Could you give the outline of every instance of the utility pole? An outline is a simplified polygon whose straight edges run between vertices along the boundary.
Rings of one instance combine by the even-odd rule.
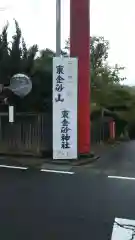
[[[56,0],[56,55],[58,58],[61,54],[61,0]]]

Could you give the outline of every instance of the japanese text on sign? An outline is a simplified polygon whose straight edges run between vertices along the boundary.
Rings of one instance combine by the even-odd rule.
[[[61,117],[62,121],[61,124],[62,122],[61,131],[61,147],[62,149],[66,149],[70,148],[70,137],[71,139],[69,132],[72,130],[69,128],[70,122],[69,115],[69,111],[65,110],[63,110],[62,113]]]
[[[62,98],[62,94],[61,94],[64,88],[63,84],[64,80],[65,80],[63,76],[64,74],[64,66],[60,65],[59,65],[57,66],[56,67],[56,71],[57,75],[56,80],[56,85],[55,89],[57,93],[57,97],[55,99],[56,102],[63,102],[64,100],[64,98]]]

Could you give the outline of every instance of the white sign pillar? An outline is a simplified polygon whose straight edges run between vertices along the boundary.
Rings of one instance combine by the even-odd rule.
[[[53,59],[53,159],[77,159],[78,154],[77,145],[77,117],[78,113],[77,112],[78,82],[78,60],[75,58],[67,58],[57,57]]]

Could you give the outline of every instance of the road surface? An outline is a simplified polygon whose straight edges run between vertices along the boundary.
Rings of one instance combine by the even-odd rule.
[[[68,173],[62,172],[45,172],[5,168],[0,167],[0,239],[4,240],[8,240],[12,239],[17,240],[76,240],[85,240],[89,239],[96,240],[130,240],[134,239],[134,221],[128,220],[135,220],[135,153],[135,142],[130,142],[119,146],[105,155],[96,163],[91,166],[86,166],[72,169]],[[131,225],[132,229],[127,229],[122,226]],[[115,220],[119,224],[113,228]],[[123,237],[121,228],[123,230],[125,238]],[[130,160],[130,164],[126,162]]]

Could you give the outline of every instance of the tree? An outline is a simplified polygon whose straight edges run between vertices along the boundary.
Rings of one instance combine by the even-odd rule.
[[[35,61],[36,53],[38,52],[38,48],[36,44],[28,49],[27,50],[26,44],[22,36],[21,29],[20,29],[17,21],[15,19],[15,26],[16,32],[14,36],[12,37],[12,41],[9,43],[7,39],[8,31],[8,24],[4,27],[0,36],[0,83],[6,85],[4,84],[8,85],[12,76],[17,73],[24,73],[30,77],[32,76],[32,71]],[[6,94],[14,99],[16,105],[22,104],[21,103],[21,99],[18,97],[12,95],[14,94],[10,94],[7,90],[3,93],[3,95],[7,95]],[[25,105],[28,106],[28,105],[29,104]]]
[[[96,84],[101,84],[101,80],[103,83],[103,78],[106,83],[108,82],[112,82],[117,83],[123,80],[120,76],[119,72],[125,68],[121,67],[120,67],[116,64],[112,69],[107,63],[108,54],[109,46],[109,42],[102,37],[99,37],[93,36],[91,37],[90,38],[90,57],[91,63],[90,61],[91,75],[91,87],[96,86]],[[66,50],[68,55],[69,55],[70,43],[70,39],[68,38],[69,39],[65,42],[65,46],[64,50]]]
[[[17,107],[17,111],[49,111],[51,114],[52,102],[52,62],[55,52],[49,49],[43,49],[39,51],[37,45],[34,45],[28,48],[22,35],[22,33],[17,21],[15,19],[15,27],[16,31],[14,36],[12,37],[12,41],[8,43],[7,33],[8,35],[8,22],[3,29],[0,35],[0,84],[8,85],[12,76],[17,73],[23,73],[27,75],[31,78],[33,87],[31,93],[23,99],[21,99],[10,92],[6,91],[3,93],[5,98],[7,94]],[[95,104],[100,107],[110,107],[114,105],[119,105],[124,104],[131,110],[135,105],[135,96],[133,92],[131,93],[131,89],[122,87],[121,82],[123,80],[120,76],[120,71],[124,69],[116,64],[113,68],[108,65],[107,58],[108,58],[109,42],[102,37],[96,37],[94,36],[90,38],[90,50],[91,60],[90,64],[91,72],[91,96],[92,104]],[[66,57],[69,55],[70,39],[66,40],[66,45],[64,51],[61,51],[61,54]]]
[[[9,71],[10,57],[10,53],[9,44],[7,38],[7,36],[8,22],[4,27],[0,36],[0,84],[7,83],[8,81],[9,76],[9,72],[8,69]]]
[[[96,71],[100,68],[102,68],[104,63],[108,57],[109,43],[109,42],[102,37],[98,37],[92,36],[94,37],[90,37],[90,50],[91,64],[91,68],[96,74]]]
[[[105,108],[110,109],[116,112],[119,116],[128,121],[129,121],[133,118],[134,114],[133,114],[135,107],[135,91],[133,91],[133,88],[125,87],[122,85],[122,81],[126,78],[122,78],[120,73],[124,70],[124,67],[122,67],[117,64],[116,63],[114,67],[109,66],[108,61],[109,42],[102,37],[98,37],[94,36],[90,38],[90,55],[91,63],[90,61],[91,77],[91,109],[96,110],[96,109]],[[66,40],[65,49],[67,52],[68,55],[69,53],[70,43],[70,39]]]

